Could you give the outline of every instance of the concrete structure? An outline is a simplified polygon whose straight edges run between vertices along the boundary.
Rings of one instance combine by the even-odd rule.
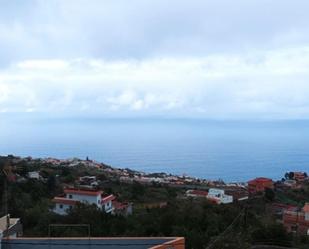
[[[112,195],[110,195],[104,196],[103,191],[95,190],[85,190],[73,188],[68,188],[64,190],[65,195],[63,196],[56,197],[52,200],[55,204],[53,211],[58,214],[63,215],[67,214],[70,209],[75,205],[78,203],[84,203],[92,205],[96,205],[98,208],[107,213],[109,213],[113,212],[113,208],[112,201],[116,198]]]
[[[218,204],[225,204],[232,203],[233,201],[233,196],[229,195],[226,195],[224,190],[220,189],[212,188],[210,188],[208,192],[207,200],[208,199]]]
[[[112,238],[19,238],[7,240],[3,239],[2,242],[2,249],[51,249],[55,248],[60,249],[90,249],[134,249],[185,249],[185,239],[182,237],[140,237],[131,237],[127,238],[123,237],[120,238],[114,237]]]
[[[0,249],[2,249],[2,242],[1,244],[2,239],[8,239],[17,238],[18,236],[22,236],[22,226],[19,218],[10,218],[10,216],[9,214],[0,218]]]
[[[283,223],[286,228],[288,232],[292,232],[309,235],[309,203],[306,203],[304,207],[300,210],[295,210],[297,209],[291,210],[285,210],[283,213]]]
[[[258,177],[260,178],[257,178],[248,182],[248,190],[249,194],[253,194],[264,193],[265,189],[270,188],[268,189],[272,189],[274,188],[274,184],[272,180],[272,179],[262,177]]]

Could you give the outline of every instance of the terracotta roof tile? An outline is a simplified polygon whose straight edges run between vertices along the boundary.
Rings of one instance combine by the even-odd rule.
[[[78,189],[70,188],[66,188],[64,191],[64,193],[69,194],[73,194],[86,195],[93,196],[102,195],[103,192],[102,191],[86,190]]]
[[[78,201],[65,198],[61,197],[54,197],[54,200],[53,198],[52,202],[61,204],[74,205],[77,203],[78,203]]]

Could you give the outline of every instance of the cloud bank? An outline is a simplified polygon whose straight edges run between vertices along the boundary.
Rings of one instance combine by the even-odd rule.
[[[289,49],[257,52],[253,54],[228,56],[224,55],[214,55],[206,57],[164,58],[159,58],[140,60],[122,60],[108,61],[100,59],[42,60],[25,60],[11,66],[0,73],[0,112],[37,112],[103,115],[165,115],[224,118],[260,117],[265,118],[277,117],[290,118],[303,118],[309,116],[309,87],[308,83],[309,73],[309,47]]]
[[[134,0],[130,1],[42,0],[2,1],[0,12],[0,113],[48,113],[52,115],[97,116],[101,117],[154,116],[243,119],[252,118],[288,119],[309,118],[309,58],[308,1],[302,0],[292,1],[240,0],[232,1],[228,0],[210,1],[204,0],[182,1],[170,1],[156,0],[144,1]]]

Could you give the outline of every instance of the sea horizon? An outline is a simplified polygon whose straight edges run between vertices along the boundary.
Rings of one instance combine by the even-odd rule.
[[[185,174],[194,177],[212,180],[222,179],[227,182],[243,182],[259,176],[281,179],[286,171],[305,171],[309,164],[309,156],[307,152],[309,148],[309,120],[217,120],[169,118],[107,118],[103,119],[93,118],[84,119],[74,118],[34,118],[12,117],[0,120],[0,155],[12,154],[18,156],[29,156],[37,158],[50,157],[64,159],[69,158],[92,159],[117,168],[127,168],[148,173],[156,173],[161,172],[179,175]]]

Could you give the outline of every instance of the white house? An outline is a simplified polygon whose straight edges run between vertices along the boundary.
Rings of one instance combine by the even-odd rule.
[[[107,213],[111,213],[113,210],[112,200],[116,198],[112,195],[104,196],[103,191],[95,190],[85,190],[72,188],[68,188],[64,190],[65,196],[61,197],[56,197],[52,200],[55,204],[53,211],[61,215],[65,215],[72,207],[78,203],[85,203],[91,205],[96,205],[98,208]]]
[[[220,189],[210,188],[208,192],[207,199],[214,201],[219,204],[225,204],[232,203],[233,201],[233,196],[227,195],[226,195],[224,190]]]
[[[39,172],[37,171],[31,171],[33,172],[28,172],[28,177],[31,179],[39,179],[40,177]]]
[[[113,202],[114,199],[115,201],[115,197],[112,195],[108,195],[110,196],[107,196],[103,198],[102,199],[101,204],[102,206],[102,210],[106,212],[106,213],[110,213],[114,211]]]
[[[61,215],[66,215],[70,209],[78,203],[78,201],[68,199],[65,197],[54,197],[54,199],[52,200],[55,205],[53,209],[53,213],[54,212]]]

